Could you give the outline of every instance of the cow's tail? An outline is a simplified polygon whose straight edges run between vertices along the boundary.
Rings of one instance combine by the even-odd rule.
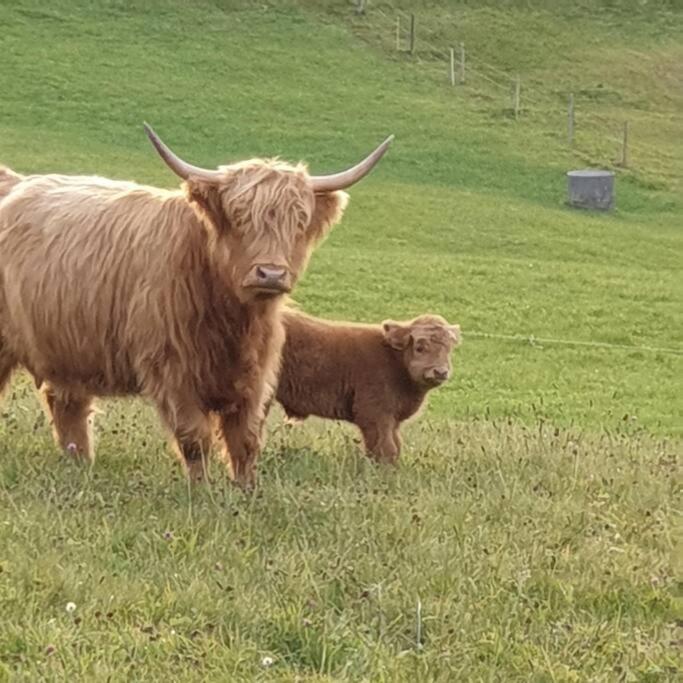
[[[16,173],[9,168],[0,164],[0,201],[10,192],[12,188],[20,182],[23,178],[22,176]]]
[[[2,327],[3,323],[4,301],[4,291],[2,274],[0,271],[0,394],[6,385],[13,370],[17,363],[3,339],[3,332]],[[4,166],[0,165],[0,206],[2,201],[10,192],[23,178],[23,177]]]

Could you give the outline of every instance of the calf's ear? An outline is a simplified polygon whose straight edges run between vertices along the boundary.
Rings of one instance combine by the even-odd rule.
[[[461,344],[461,330],[458,324],[448,326],[449,335],[453,343],[453,345],[457,347]]]
[[[404,350],[407,346],[410,340],[411,330],[409,326],[405,326],[392,320],[387,320],[382,323],[382,327],[385,341],[388,345],[397,350]]]

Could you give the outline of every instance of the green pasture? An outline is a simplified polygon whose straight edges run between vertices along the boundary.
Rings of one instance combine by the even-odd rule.
[[[0,406],[0,680],[401,681],[672,681],[680,675],[681,611],[675,516],[680,506],[680,459],[683,430],[683,185],[683,14],[678,3],[593,0],[578,2],[368,2],[365,15],[355,15],[353,2],[120,0],[0,2],[0,161],[20,172],[97,174],[172,187],[176,183],[146,141],[141,124],[144,119],[184,158],[208,166],[247,157],[277,155],[326,173],[354,162],[391,132],[397,140],[374,174],[353,189],[344,220],[316,253],[293,298],[307,311],[324,317],[372,322],[436,312],[461,325],[465,341],[454,357],[455,377],[433,395],[423,416],[407,428],[401,466],[392,473],[365,463],[352,429],[321,421],[290,429],[273,416],[256,496],[247,497],[232,489],[217,462],[207,488],[187,488],[150,410],[138,401],[106,402],[97,418],[98,460],[91,470],[80,470],[57,452],[28,380],[18,374]],[[565,206],[565,171],[591,164],[617,169],[617,209],[609,214],[577,212]],[[508,110],[507,94],[483,78],[452,89],[440,47],[462,39],[484,73],[520,74],[528,102],[517,121]],[[391,27],[398,13],[417,14],[416,54],[397,53]],[[628,168],[615,167],[622,121],[629,120],[633,150]],[[576,147],[566,143],[566,96],[577,96]]]

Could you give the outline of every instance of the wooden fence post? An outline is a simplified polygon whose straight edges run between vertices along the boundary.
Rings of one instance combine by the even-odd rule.
[[[623,128],[622,154],[620,165],[627,168],[628,162],[628,143],[629,125],[628,121],[625,120]]]
[[[465,49],[464,42],[460,42],[460,83],[463,84],[465,83]]]
[[[451,85],[455,87],[455,53],[454,48],[450,48],[450,77]]]
[[[515,80],[514,94],[513,99],[514,113],[515,119],[518,119],[520,111],[520,101],[521,81],[518,75]]]
[[[411,13],[410,18],[410,45],[409,50],[412,55],[414,53],[415,41],[415,15]]]
[[[569,96],[568,109],[568,143],[570,147],[574,145],[574,121],[575,123],[574,114],[574,96],[572,92]]]

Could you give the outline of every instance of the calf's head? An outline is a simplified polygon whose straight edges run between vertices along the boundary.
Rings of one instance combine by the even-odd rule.
[[[312,249],[340,219],[349,197],[344,190],[368,174],[385,152],[394,136],[389,138],[357,165],[343,172],[326,176],[311,176],[303,164],[293,165],[277,160],[254,159],[220,167],[216,170],[203,169],[187,163],[174,154],[146,124],[146,132],[160,156],[173,172],[184,180],[188,199],[207,229],[212,260],[219,273],[239,299],[245,302],[258,298],[270,298],[289,293],[304,270]]]
[[[443,317],[434,315],[422,315],[409,322],[403,323],[388,320],[382,323],[385,342],[394,349],[402,353],[402,360],[409,375],[416,384],[428,388],[437,386],[448,380],[451,374],[451,365],[450,356],[452,349],[460,344],[460,329],[458,325],[449,325]]]

